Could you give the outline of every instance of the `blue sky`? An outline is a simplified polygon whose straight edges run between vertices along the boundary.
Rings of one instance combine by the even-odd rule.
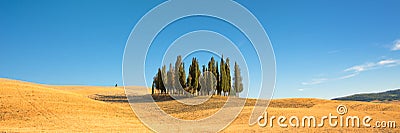
[[[385,0],[381,1],[345,0],[333,1],[321,0],[299,1],[271,1],[257,0],[251,1],[239,0],[238,2],[252,12],[259,20],[268,34],[275,52],[277,67],[277,80],[274,98],[301,97],[331,98],[361,92],[372,92],[400,88],[398,77],[400,70],[400,20],[399,0]],[[0,77],[16,79],[47,84],[70,85],[112,85],[116,83],[122,84],[122,59],[126,41],[133,27],[145,13],[164,1],[89,1],[65,1],[39,0],[35,1],[23,0],[2,0],[0,6]],[[197,20],[192,29],[179,26],[179,21],[171,33],[178,33],[195,29],[207,28],[225,33],[232,37],[233,42],[240,40],[240,36],[234,34],[225,24],[204,18],[191,18]],[[168,35],[160,38],[163,42],[174,41],[169,39]]]

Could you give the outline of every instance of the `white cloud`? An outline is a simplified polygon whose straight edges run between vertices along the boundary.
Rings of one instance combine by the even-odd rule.
[[[348,74],[337,78],[323,78],[313,79],[309,82],[303,82],[300,84],[305,85],[313,85],[320,84],[325,82],[337,80],[341,80],[351,78],[358,75],[362,72],[367,71],[373,69],[378,69],[386,67],[390,67],[399,66],[400,64],[400,60],[388,59],[384,59],[386,60],[381,60],[377,62],[367,63],[360,65],[353,66],[344,70],[344,71]]]
[[[375,66],[375,63],[367,63],[362,65],[358,65],[345,69],[344,71],[346,72],[351,71],[356,72],[360,72],[371,69],[371,68]]]
[[[360,73],[355,73],[347,75],[337,78],[339,80],[351,78],[359,74]]]
[[[313,85],[320,84],[328,80],[329,79],[324,78],[321,78],[317,79],[313,79],[309,82],[302,82],[302,85]]]
[[[394,40],[394,44],[391,50],[394,51],[400,50],[400,39],[395,41]]]
[[[354,73],[362,72],[367,70],[376,69],[384,67],[391,67],[395,66],[400,65],[400,60],[386,59],[387,60],[382,60],[375,63],[368,63],[360,65],[358,65],[348,68],[343,71],[348,72],[356,72]]]
[[[399,61],[395,60],[381,60],[383,61],[379,61],[378,64],[380,65],[384,65],[393,64]]]
[[[325,78],[313,79],[311,81],[307,82],[303,82],[300,84],[305,85],[314,85],[319,84],[333,80],[341,80],[351,78],[355,76],[356,76],[362,72],[374,69],[379,69],[387,67],[392,67],[399,66],[400,64],[400,58],[399,60],[390,59],[386,59],[376,62],[372,62],[359,65],[356,65],[343,70],[348,74],[337,78],[328,78],[330,79]],[[400,50],[400,39],[394,41],[393,46],[391,49],[392,51],[396,51]],[[329,54],[333,54],[341,51],[338,50],[328,51]],[[303,91],[305,89],[298,89],[299,91]]]

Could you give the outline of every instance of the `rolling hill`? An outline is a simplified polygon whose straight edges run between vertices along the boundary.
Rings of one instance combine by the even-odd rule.
[[[339,100],[356,101],[364,101],[368,102],[375,101],[389,101],[400,100],[400,89],[396,89],[398,90],[391,90],[383,92],[377,93],[373,93],[357,94],[344,97],[337,98],[331,99],[334,100]]]
[[[132,110],[127,100],[124,100],[125,93],[124,88],[89,86],[59,86],[45,85],[0,78],[0,132],[153,132],[142,123]],[[312,115],[318,118],[328,115],[330,113],[337,115],[336,108],[339,105],[347,105],[349,115],[359,115],[360,117],[368,115],[379,120],[391,120],[400,121],[400,105],[396,104],[343,101],[308,98],[289,98],[285,99],[272,99],[267,110],[270,116],[303,116]],[[368,128],[364,127],[356,128],[347,128],[331,127],[326,123],[324,127],[298,128],[294,127],[282,128],[276,125],[276,120],[273,127],[260,127],[256,125],[250,126],[248,124],[250,115],[254,106],[255,99],[248,99],[241,112],[233,122],[221,132],[358,132],[362,133],[367,132],[400,132],[400,128]],[[193,120],[209,116],[218,111],[220,106],[215,105],[223,105],[227,97],[213,97],[209,102],[203,105],[192,107],[181,104],[174,100],[156,102],[160,108],[170,115],[178,119]],[[200,130],[192,132],[202,132]]]

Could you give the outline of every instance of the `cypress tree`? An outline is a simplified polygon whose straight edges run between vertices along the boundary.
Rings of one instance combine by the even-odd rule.
[[[235,92],[234,96],[235,95],[238,96],[237,94],[243,91],[243,87],[241,74],[239,65],[235,62],[234,71],[234,80],[233,89]]]
[[[198,95],[204,95],[208,88],[208,81],[209,83],[207,75],[207,69],[205,65],[202,65],[202,79],[199,79],[200,83],[200,92],[199,90],[200,94]]]
[[[191,87],[192,83],[192,77],[190,73],[190,70],[189,73],[187,80],[187,88],[188,86],[187,91],[191,93],[190,91],[192,90],[192,85]]]
[[[192,92],[191,93],[192,90],[192,80],[193,76],[192,78],[193,71],[192,68],[193,70],[192,65],[193,64],[189,65],[189,69],[188,73],[187,84],[189,90],[188,90],[191,94]]]
[[[152,94],[154,94],[155,81],[153,77],[152,88]]]
[[[175,81],[174,72],[175,74],[174,70],[175,72],[174,68],[170,62],[168,73],[167,71],[167,85],[168,83],[167,88],[169,94],[174,93],[175,88],[174,85]]]
[[[178,57],[177,55],[177,59],[175,63],[175,81],[174,85],[176,90],[177,88],[178,94],[179,94],[183,93],[184,89],[186,86],[186,74],[184,68],[184,63],[182,62],[182,58],[180,54]]]
[[[217,82],[216,80],[217,84],[216,89],[217,95],[221,95],[220,91],[221,93],[221,85],[220,72],[218,66],[218,62],[216,62],[215,71],[216,69],[216,78]]]
[[[225,87],[226,91],[226,93],[227,91],[229,96],[230,93],[232,84],[231,81],[230,66],[230,62],[229,58],[226,58],[226,65],[225,63],[226,70],[225,68],[226,74],[226,89]]]
[[[192,63],[189,68],[189,76],[191,77],[190,84],[188,83],[188,84],[190,87],[191,93],[194,93],[199,91],[200,89],[199,81],[200,71],[198,61],[196,58],[192,58]],[[188,77],[188,82],[189,82],[189,78]]]
[[[225,89],[226,87],[226,76],[225,67],[225,63],[223,58],[223,54],[222,56],[220,66],[220,89],[218,91],[219,95],[221,95],[221,92],[227,90]]]
[[[165,92],[165,88],[164,83],[162,77],[162,73],[159,67],[157,75],[157,87],[161,92],[161,93]]]
[[[216,85],[218,80],[217,72],[217,68],[216,70],[217,66],[215,65],[215,61],[214,57],[211,57],[211,58],[208,64],[208,71],[212,74],[207,75],[208,79],[209,87],[208,85],[209,89],[207,93],[208,95],[209,93],[209,92],[215,89],[216,89],[215,83]],[[214,76],[216,78],[211,78]]]
[[[186,89],[186,73],[184,68],[185,64],[183,62],[182,64],[179,69],[180,69],[179,73],[180,79],[179,78],[180,83],[184,89],[185,87]]]
[[[165,95],[166,91],[166,87],[165,87],[168,82],[166,70],[166,66],[164,64],[161,71],[161,80],[160,80],[162,83],[162,88],[161,89],[162,93],[164,93]]]

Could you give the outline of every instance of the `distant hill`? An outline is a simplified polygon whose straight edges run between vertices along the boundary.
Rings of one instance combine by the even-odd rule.
[[[368,102],[377,100],[380,101],[387,101],[400,100],[400,89],[396,89],[398,90],[393,90],[377,93],[372,93],[358,94],[342,97],[331,99],[334,100],[338,100],[355,101],[366,101]]]

